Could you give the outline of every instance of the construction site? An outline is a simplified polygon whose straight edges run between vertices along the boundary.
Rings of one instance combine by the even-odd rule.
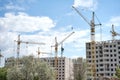
[[[96,35],[95,31],[97,26],[101,27],[102,25],[102,24],[96,15],[96,13],[92,11],[91,20],[88,20],[85,15],[83,15],[81,11],[80,11],[74,6],[72,6],[73,11],[74,9],[75,15],[79,15],[78,19],[79,18],[83,18],[81,19],[89,26],[90,38],[89,42],[85,42],[85,52],[86,58],[84,59],[83,57],[73,58],[68,58],[67,56],[63,56],[64,54],[64,42],[67,42],[68,39],[76,34],[76,33],[72,27],[72,31],[65,36],[63,37],[65,38],[61,37],[61,41],[58,42],[57,37],[54,37],[54,44],[52,44],[51,43],[50,48],[53,49],[53,52],[47,52],[49,51],[44,52],[41,48],[42,47],[38,47],[36,53],[33,53],[33,57],[37,52],[37,56],[35,56],[33,61],[36,60],[44,62],[48,64],[54,71],[55,69],[55,80],[120,80],[120,78],[116,77],[117,68],[120,68],[120,39],[116,39],[116,36],[120,36],[120,34],[114,29],[115,25],[113,24],[111,24],[111,31],[109,31],[111,35],[112,39],[107,40],[103,41],[104,40],[96,41],[96,40],[95,34]],[[17,39],[12,42],[16,43],[15,52],[15,56],[9,57],[10,58],[5,58],[4,63],[4,67],[8,68],[11,67],[16,66],[19,68],[20,68],[24,65],[23,64],[21,61],[21,45],[25,44],[28,45],[28,44],[33,45],[37,45],[42,46],[46,45],[46,42],[27,41],[22,39],[21,38],[22,35],[18,34]],[[1,48],[0,50],[0,65],[1,63],[1,59],[4,58],[4,53],[3,55]],[[47,57],[42,57],[42,53],[43,55],[47,55]],[[95,19],[96,17],[98,21],[97,22],[99,23],[96,23]],[[29,79],[32,80],[40,80],[38,79]],[[45,48],[46,47],[42,48],[45,49]],[[74,50],[75,49],[71,50],[74,51]],[[49,55],[53,54],[52,55],[52,56]],[[38,74],[39,73],[35,74],[38,75]],[[102,35],[101,32],[100,34]],[[28,78],[27,80],[29,80]]]

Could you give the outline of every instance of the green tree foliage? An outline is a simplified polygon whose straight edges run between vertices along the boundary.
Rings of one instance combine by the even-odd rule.
[[[13,67],[9,69],[8,68],[7,75],[7,80],[22,80],[23,78],[23,76],[20,70],[20,69],[15,66],[16,67]]]
[[[7,80],[6,77],[7,73],[7,69],[5,68],[0,68],[0,80]]]
[[[116,77],[120,79],[120,68],[117,67],[116,70],[116,74],[115,72]]]
[[[7,79],[10,80],[55,80],[55,77],[54,70],[44,62],[40,61],[40,59],[36,59],[32,56],[28,56],[30,57],[24,57],[19,60],[20,65],[19,66],[15,66],[15,67],[9,69],[7,75]]]
[[[77,66],[75,67],[73,68],[75,68],[74,71],[74,80],[86,80],[86,67],[87,65],[85,60],[82,60],[82,62],[79,62],[79,60],[75,61],[77,62]]]

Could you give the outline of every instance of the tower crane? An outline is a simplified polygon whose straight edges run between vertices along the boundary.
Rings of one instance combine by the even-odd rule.
[[[36,44],[45,45],[45,43],[34,42],[22,41],[20,39],[20,35],[18,35],[18,40],[16,41],[15,39],[15,42],[17,42],[17,59],[19,60],[20,49],[20,45],[21,43],[30,44]],[[18,60],[17,63],[18,65]]]
[[[46,52],[41,52],[40,49],[40,47],[38,47],[38,52],[37,50],[38,56],[39,59],[40,54],[51,54]]]
[[[116,35],[120,36],[120,34],[116,32],[115,33],[114,26],[112,23],[112,31],[110,31],[112,35],[112,39],[115,40],[115,36],[118,36]]]
[[[50,47],[55,47],[55,66],[57,69],[57,66],[58,62],[57,64],[58,58],[57,59],[58,55],[58,46],[63,44],[63,42],[73,34],[76,33],[74,31],[67,36],[60,42],[58,44],[57,40],[57,37],[55,37],[55,45],[54,45]],[[61,45],[61,51],[62,53],[64,49]],[[61,55],[62,57],[62,54]]]
[[[92,58],[91,62],[92,62],[91,66],[91,70],[92,80],[96,80],[96,61],[94,60],[96,60],[95,47],[95,26],[101,25],[101,23],[97,24],[95,24],[94,19],[95,13],[93,11],[92,16],[92,20],[90,22],[79,12],[81,11],[79,11],[73,6],[72,6],[75,11],[85,20],[90,27],[91,37],[91,58]]]

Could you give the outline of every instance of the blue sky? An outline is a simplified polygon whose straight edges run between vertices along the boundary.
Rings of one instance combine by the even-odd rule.
[[[111,29],[111,25],[114,24],[115,26],[115,31],[119,33],[120,19],[120,7],[119,5],[120,1],[118,0],[8,0],[0,0],[0,46],[1,52],[4,57],[2,59],[2,64],[4,64],[4,59],[12,56],[16,57],[16,50],[17,46],[14,40],[18,40],[17,39],[18,34],[21,34],[21,39],[22,41],[35,42],[43,42],[47,44],[45,45],[37,45],[31,44],[25,45],[27,44],[21,44],[20,51],[20,56],[34,54],[32,55],[37,56],[36,52],[38,47],[40,47],[40,50],[44,52],[52,52],[52,55],[41,55],[41,57],[50,56],[54,56],[54,48],[50,49],[52,48],[50,46],[55,44],[55,37],[57,37],[58,44],[60,42],[68,35],[73,31],[75,31],[76,32],[63,42],[64,50],[64,56],[72,58],[81,57],[85,58],[86,55],[85,50],[85,43],[89,41],[90,41],[90,27],[72,7],[73,6],[75,6],[84,16],[89,21],[91,20],[92,14],[91,16],[92,11],[95,11],[97,17],[98,17],[99,21],[98,21],[95,16],[95,22],[97,23],[100,21],[102,24],[102,26],[96,26],[96,36],[95,34],[96,41],[106,40],[110,40],[112,39],[110,31]],[[60,45],[58,48],[58,56],[60,56]],[[115,38],[119,40],[119,36]],[[103,33],[101,35],[100,31],[101,32]],[[102,35],[102,38],[99,36]]]

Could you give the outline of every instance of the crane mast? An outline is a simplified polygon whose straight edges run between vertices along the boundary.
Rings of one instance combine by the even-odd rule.
[[[17,46],[17,58],[19,59],[20,47],[20,43],[21,43],[20,39],[20,35],[18,35]]]
[[[94,17],[94,11],[93,13],[91,23],[91,51],[92,63],[91,68],[92,66],[92,72],[93,80],[96,80],[96,60],[95,47],[95,30]]]
[[[63,42],[73,34],[76,32],[73,32],[71,33],[58,44],[58,45],[61,44],[61,57],[63,57],[63,53],[64,49],[63,46]]]
[[[58,44],[57,39],[57,37],[55,37],[55,45],[54,45],[50,47],[55,47],[55,57],[57,57],[58,53],[58,47],[59,45],[63,45],[63,42],[73,34],[76,32],[73,32],[71,33],[67,36],[60,42]]]
[[[120,36],[120,34],[115,31],[114,29],[114,25],[112,23],[112,31],[110,31],[112,35],[112,40],[115,40],[115,36],[118,36],[116,35]]]
[[[71,33],[67,36],[60,42],[58,44],[57,39],[57,37],[55,37],[55,45],[51,46],[52,47],[56,48],[55,49],[55,57],[57,57],[58,53],[58,46],[63,44],[63,42],[73,34],[76,32],[73,32]]]
[[[73,32],[71,33],[67,36],[60,42],[58,44],[57,39],[57,37],[55,37],[55,44],[56,45],[50,46],[55,48],[55,67],[57,71],[58,58],[58,46],[63,44],[63,42],[73,34],[76,32]],[[61,55],[62,57],[62,54]],[[56,73],[56,75],[57,75],[57,74]]]
[[[17,42],[17,66],[19,63],[19,59],[20,49],[20,45],[21,43],[30,44],[36,44],[45,45],[45,43],[32,42],[25,41],[21,41],[20,39],[20,35],[18,35],[18,40],[16,41],[15,39],[15,42]]]
[[[94,11],[92,14],[92,20],[89,22],[77,9],[73,6],[72,6],[77,13],[87,22],[90,27],[90,30],[91,34],[90,32],[91,38],[91,62],[93,63],[90,64],[91,68],[91,71],[90,71],[92,78],[92,80],[96,80],[96,59],[95,46],[96,42],[95,44],[95,26],[100,25],[102,24],[95,24],[94,19]]]

